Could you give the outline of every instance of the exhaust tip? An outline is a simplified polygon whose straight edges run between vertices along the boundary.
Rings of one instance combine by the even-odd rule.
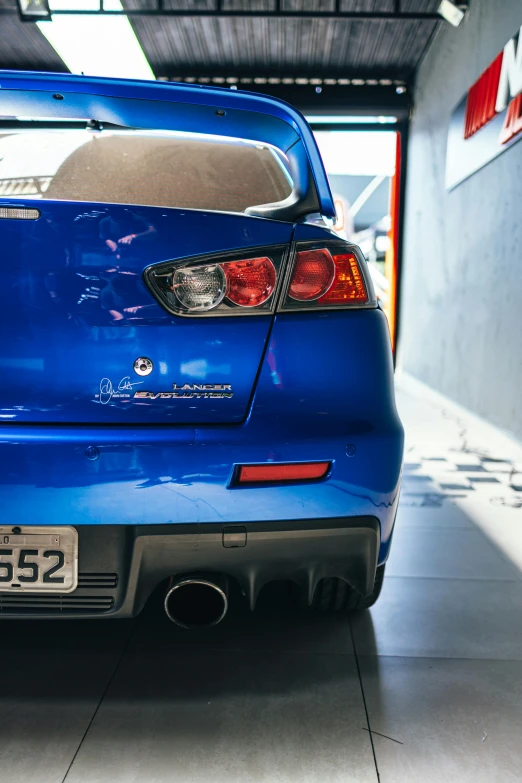
[[[206,579],[198,578],[188,578],[175,583],[166,593],[164,604],[165,611],[169,619],[177,625],[186,629],[191,629],[215,626],[224,618],[228,609],[228,600],[226,592],[217,584]]]

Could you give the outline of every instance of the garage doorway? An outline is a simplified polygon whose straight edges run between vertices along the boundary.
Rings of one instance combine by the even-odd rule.
[[[360,246],[367,259],[379,302],[388,319],[392,344],[395,349],[397,333],[400,219],[401,213],[401,154],[403,130],[395,117],[314,117],[307,117],[314,131],[330,182],[337,208],[337,220],[334,228],[340,236]]]

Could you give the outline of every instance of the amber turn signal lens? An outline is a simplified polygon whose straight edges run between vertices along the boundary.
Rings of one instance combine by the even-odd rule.
[[[248,465],[240,466],[238,476],[238,484],[255,483],[280,482],[311,480],[315,480],[325,477],[330,468],[330,462],[314,462],[312,463],[286,463],[280,464],[268,463],[253,465]]]
[[[333,256],[335,264],[335,276],[333,284],[327,292],[318,300],[318,304],[340,305],[354,302],[365,303],[368,297],[364,281],[356,257],[351,253]]]

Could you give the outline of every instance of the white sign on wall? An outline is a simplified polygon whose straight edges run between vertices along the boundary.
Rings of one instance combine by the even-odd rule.
[[[446,164],[446,188],[451,189],[470,176],[522,138],[522,27],[515,37],[509,40],[503,49],[468,91],[453,111],[449,127]]]

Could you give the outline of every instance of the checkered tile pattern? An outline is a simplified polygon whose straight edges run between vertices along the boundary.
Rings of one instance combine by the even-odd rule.
[[[492,503],[522,509],[522,465],[506,459],[476,452],[459,451],[455,450],[433,455],[416,453],[415,449],[410,449],[405,458],[401,496],[401,504],[411,506],[441,506],[445,498],[455,499],[477,496]]]

